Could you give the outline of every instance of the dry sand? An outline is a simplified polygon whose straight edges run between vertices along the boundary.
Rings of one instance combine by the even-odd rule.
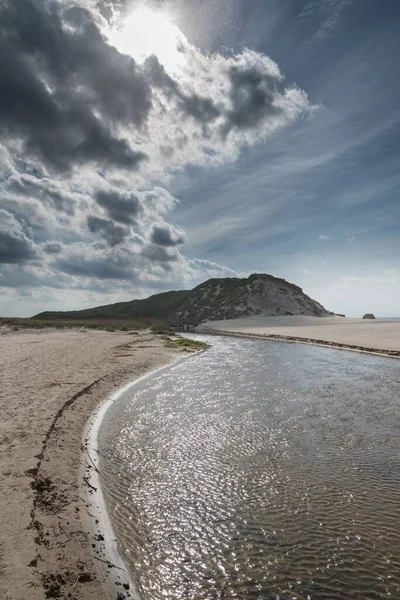
[[[329,345],[371,352],[386,353],[393,355],[400,352],[400,318],[368,320],[337,317],[323,317],[291,316],[273,317],[261,315],[229,320],[208,322],[200,326],[198,330],[204,332],[210,331],[254,335],[314,343]]]
[[[85,500],[79,498],[78,476],[81,438],[86,421],[96,405],[119,386],[174,359],[179,353],[178,349],[167,348],[160,337],[148,332],[140,334],[72,331],[30,331],[10,333],[3,329],[0,336],[0,600],[42,600],[46,597],[93,600],[104,597],[91,557],[88,538],[82,529],[80,514],[86,510]]]

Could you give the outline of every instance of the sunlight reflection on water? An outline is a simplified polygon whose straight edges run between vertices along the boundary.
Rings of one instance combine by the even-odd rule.
[[[210,350],[132,387],[108,412],[101,428],[101,467],[104,489],[118,537],[144,599],[195,600],[216,598],[333,600],[400,598],[400,529],[398,525],[400,500],[399,365],[398,361],[316,347],[257,340],[200,336],[214,345]]]

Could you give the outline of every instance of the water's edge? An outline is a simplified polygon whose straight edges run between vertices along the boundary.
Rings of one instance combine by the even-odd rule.
[[[132,580],[118,545],[105,502],[100,480],[98,439],[101,423],[107,410],[134,382],[119,389],[95,408],[86,424],[81,443],[81,457],[79,473],[79,485],[82,497],[85,501],[87,511],[81,511],[81,518],[83,529],[88,535],[93,561],[100,581],[103,587],[106,597],[110,600],[116,598],[119,589],[126,591],[133,600],[140,600],[135,584]]]
[[[202,328],[200,326],[196,329],[196,333],[206,335],[212,335],[234,337],[240,337],[254,339],[263,339],[271,341],[287,342],[312,345],[340,350],[350,351],[378,356],[390,358],[395,358],[400,359],[400,351],[371,348],[349,344],[342,343],[297,336],[292,336],[279,334],[261,333],[242,332],[234,331]]]
[[[179,362],[196,356],[207,350],[202,350],[187,356],[179,356],[166,365],[151,371],[117,389],[114,393],[98,404],[91,414],[86,424],[81,441],[81,456],[78,481],[82,499],[85,501],[86,511],[81,511],[81,520],[83,529],[89,537],[92,557],[98,576],[108,600],[115,600],[119,592],[122,597],[133,600],[141,600],[136,584],[131,575],[122,553],[112,525],[101,484],[100,470],[99,435],[101,424],[109,408],[129,390],[145,380],[171,368]]]

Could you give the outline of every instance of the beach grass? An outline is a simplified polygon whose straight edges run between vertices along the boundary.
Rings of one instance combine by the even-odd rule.
[[[111,332],[120,331],[127,332],[135,330],[141,330],[154,327],[154,322],[150,319],[88,319],[84,320],[62,319],[56,319],[52,320],[40,319],[8,317],[0,317],[0,327],[8,327],[13,331],[32,329],[41,330],[50,328],[59,330],[72,329],[103,330]],[[156,326],[162,328],[157,322]]]
[[[182,337],[178,337],[175,339],[169,339],[170,343],[180,347],[185,348],[189,350],[198,350],[210,348],[207,343],[197,340],[190,339]]]

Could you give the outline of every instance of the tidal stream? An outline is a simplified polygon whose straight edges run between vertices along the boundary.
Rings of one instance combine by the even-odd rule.
[[[108,411],[100,429],[101,477],[114,528],[143,600],[257,599],[268,600],[351,600],[400,599],[400,362],[396,360],[312,346],[257,340],[198,336],[212,344],[212,348],[132,386]]]

